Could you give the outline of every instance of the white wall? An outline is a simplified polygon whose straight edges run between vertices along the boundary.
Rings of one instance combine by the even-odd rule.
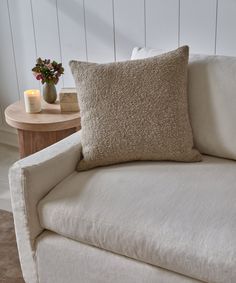
[[[192,52],[214,54],[236,55],[236,39],[235,35],[236,17],[236,0],[39,0],[0,0],[0,37],[1,41],[0,60],[0,129],[10,131],[4,121],[4,108],[21,97],[24,89],[38,87],[37,83],[30,72],[38,56],[50,58],[63,62],[66,70],[64,77],[58,87],[67,86],[73,86],[73,80],[68,67],[68,60],[74,59],[104,62],[129,59],[133,46],[145,46],[166,49],[176,48],[180,45],[189,44]]]

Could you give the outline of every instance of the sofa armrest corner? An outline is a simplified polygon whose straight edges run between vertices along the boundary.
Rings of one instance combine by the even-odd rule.
[[[18,161],[9,169],[9,179],[12,205],[18,250],[23,274],[26,283],[38,283],[35,259],[35,240],[39,234],[43,231],[38,218],[37,208],[38,202],[66,177],[74,172],[77,164],[81,156],[81,152],[80,133],[78,132],[45,149],[32,155]]]

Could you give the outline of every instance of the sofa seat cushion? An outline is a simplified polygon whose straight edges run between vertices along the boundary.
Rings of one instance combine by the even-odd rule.
[[[74,240],[82,242],[160,267],[206,282],[225,283],[236,282],[236,162],[217,158],[204,156],[203,162],[190,164],[169,162],[147,162],[131,163],[95,169],[84,172],[76,172],[60,183],[39,203],[38,209],[41,225],[47,229]]]

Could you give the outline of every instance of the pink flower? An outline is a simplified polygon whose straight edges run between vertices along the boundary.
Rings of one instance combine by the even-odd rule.
[[[42,79],[42,75],[41,74],[37,74],[36,77],[37,80],[41,80]]]

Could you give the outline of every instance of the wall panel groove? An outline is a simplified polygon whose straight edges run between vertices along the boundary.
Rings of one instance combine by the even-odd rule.
[[[190,46],[190,52],[197,53],[214,54],[215,44],[215,29],[216,21],[215,23],[216,4],[216,0],[181,0],[180,11],[180,44],[182,45],[186,44]]]
[[[117,61],[117,57],[116,44],[116,34],[115,19],[115,13],[114,8],[115,10],[114,5],[115,5],[114,2],[116,0],[112,0],[112,9],[113,23],[112,21],[113,25],[113,39],[114,55],[114,59],[115,63]]]
[[[118,61],[122,60],[126,60],[130,58],[132,50],[134,46],[145,46],[145,27],[144,20],[145,22],[144,11],[144,0],[114,0],[114,6],[115,14],[114,12],[115,24],[115,35],[116,53],[116,57]]]
[[[74,81],[68,64],[70,60],[74,59],[86,61],[86,49],[85,36],[84,17],[84,13],[83,0],[74,0],[72,5],[68,5],[67,1],[61,0],[57,0],[58,20],[58,27],[60,38],[60,45],[61,61],[65,69],[64,80],[64,87],[74,86]]]
[[[147,40],[147,47],[158,48],[158,49],[169,50],[178,47],[178,32],[179,11],[178,13],[179,5],[179,0],[168,0],[164,1],[160,0],[146,0],[146,16],[147,36],[146,34]]]
[[[178,0],[178,47],[180,47],[180,25],[181,11],[181,0]]]
[[[94,62],[109,62],[114,61],[114,42],[113,23],[112,0],[96,0],[98,1],[90,0],[85,0],[85,12],[87,39],[88,60]]]
[[[64,61],[62,59],[62,48],[61,43],[60,28],[59,20],[58,9],[58,0],[56,0],[56,11],[57,25],[58,37],[59,45],[60,61],[60,62]],[[64,78],[62,75],[62,84],[64,88]]]
[[[144,46],[147,47],[147,33],[146,18],[146,0],[143,1],[144,9]]]
[[[214,50],[214,54],[216,54],[217,46],[217,40],[218,24],[218,12],[219,0],[216,0],[216,6],[215,21],[215,37]]]
[[[85,6],[85,0],[83,0],[83,9],[84,25],[84,32],[85,44],[86,58],[87,63],[88,61],[88,55],[87,40],[87,34],[86,21]]]
[[[36,38],[35,29],[34,18],[33,11],[32,0],[30,0],[30,8],[31,12],[32,26],[33,30],[34,42],[35,48],[36,58],[38,57],[38,53],[37,49]]]
[[[18,99],[20,99],[20,95],[19,82],[18,74],[16,64],[16,58],[14,42],[13,37],[12,24],[10,12],[9,5],[9,0],[7,0],[7,10],[9,21],[10,34],[12,47],[12,52],[14,65],[16,81],[17,85]]]

